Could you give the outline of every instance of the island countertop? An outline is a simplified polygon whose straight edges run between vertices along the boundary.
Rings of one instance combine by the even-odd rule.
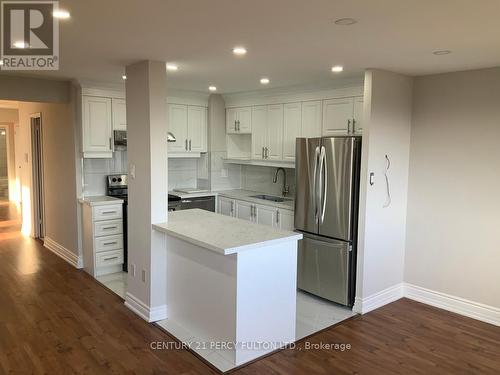
[[[168,214],[168,222],[153,225],[153,229],[167,234],[185,241],[221,254],[226,255],[234,254],[239,252],[276,244],[284,242],[298,240],[302,239],[302,234],[283,230],[230,217],[199,209],[192,209],[170,212]]]

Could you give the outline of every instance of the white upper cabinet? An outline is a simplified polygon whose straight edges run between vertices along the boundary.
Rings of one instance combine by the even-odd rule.
[[[226,128],[227,134],[250,134],[252,127],[252,107],[241,107],[239,108],[231,108],[227,109],[226,114]]]
[[[267,136],[267,106],[257,106],[252,108],[252,126],[251,124],[252,132],[252,159],[265,159],[265,151]]]
[[[188,147],[190,152],[206,152],[207,148],[207,108],[194,106],[188,106],[188,130],[187,128]]]
[[[252,158],[262,160],[282,160],[283,148],[283,105],[279,104],[278,105],[260,106],[256,106],[252,108]]]
[[[126,113],[126,101],[123,99],[112,98],[112,106],[113,126],[113,130],[120,130],[125,131],[127,130]]]
[[[347,98],[325,100],[323,106],[323,136],[348,135],[358,134],[362,133],[363,98],[361,97]]]
[[[355,98],[354,99],[354,107],[353,126],[353,130],[355,134],[361,135],[363,131],[363,97],[357,97]]]
[[[295,156],[296,138],[302,137],[302,121],[303,103],[289,103],[284,105],[284,113],[283,136],[283,160],[295,161]]]
[[[322,133],[322,101],[311,101],[307,102],[302,102],[302,116],[301,137],[310,138],[321,137]]]
[[[82,131],[83,151],[84,157],[93,158],[112,158],[112,102],[111,98],[107,98],[90,96],[82,96]]]
[[[207,108],[199,106],[195,106],[179,104],[168,104],[168,118],[169,122],[168,127],[169,131],[175,136],[177,142],[168,142],[168,151],[175,154],[198,154],[207,150]]]
[[[267,142],[266,159],[273,160],[283,160],[283,104],[278,104],[276,105],[270,105],[268,109],[267,134]]]
[[[175,153],[182,152],[187,152],[188,148],[187,115],[187,105],[169,104],[168,107],[168,116],[169,122],[168,127],[168,131],[172,133],[176,138],[176,142],[168,142],[168,148],[169,152]]]

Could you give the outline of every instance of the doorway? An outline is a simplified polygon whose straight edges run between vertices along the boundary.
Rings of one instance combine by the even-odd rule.
[[[8,158],[8,128],[5,126],[0,126],[0,202],[9,202],[9,181]]]
[[[41,113],[37,113],[30,116],[31,126],[31,143],[32,165],[33,210],[34,226],[34,237],[37,238],[43,239],[45,235],[44,197],[43,161],[43,150],[42,127],[42,120]]]

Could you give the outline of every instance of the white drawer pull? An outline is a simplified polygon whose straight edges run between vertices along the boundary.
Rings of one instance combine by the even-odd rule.
[[[118,256],[116,256],[112,257],[104,258],[104,261],[113,260],[114,259],[118,259]]]
[[[110,245],[117,244],[117,241],[112,241],[114,242],[104,242],[103,245]]]
[[[118,212],[114,211],[102,211],[102,214],[115,214]]]
[[[102,227],[103,230],[117,229],[117,226],[109,226],[107,227]]]

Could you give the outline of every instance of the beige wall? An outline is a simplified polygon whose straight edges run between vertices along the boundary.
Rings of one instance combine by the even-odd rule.
[[[365,76],[362,165],[360,195],[359,239],[356,302],[355,309],[361,312],[369,310],[365,305],[369,305],[368,298],[391,287],[397,287],[403,282],[408,178],[412,95],[412,78],[397,74],[378,70],[369,70]],[[388,173],[392,203],[386,208],[387,192],[384,174],[386,166],[385,154],[389,156],[391,163]],[[369,175],[372,171],[375,175],[374,186],[369,186]]]
[[[14,140],[16,126],[18,122],[18,110],[10,108],[0,108],[0,125],[7,128],[8,141],[8,176],[9,200],[14,201],[19,201],[19,192],[18,185],[16,179],[15,143]]]
[[[64,81],[49,80],[37,78],[6,75],[0,75],[0,100],[15,100],[41,102],[55,102],[66,103],[70,101],[70,82]]]
[[[420,77],[415,80],[411,150],[405,269],[405,281],[426,288],[500,308],[500,256],[498,230],[500,226],[500,68],[490,69]]]
[[[40,112],[42,116],[44,176],[46,237],[50,238],[74,253],[78,255],[77,217],[76,180],[75,157],[75,131],[73,113],[73,106],[69,104],[19,102],[19,131],[20,135],[18,143],[22,150],[22,155],[28,154],[28,162],[24,156],[20,163],[23,192],[23,215],[29,215],[31,207],[26,207],[25,202],[29,202],[29,187],[31,179],[30,114]],[[23,227],[24,231],[29,229]]]

